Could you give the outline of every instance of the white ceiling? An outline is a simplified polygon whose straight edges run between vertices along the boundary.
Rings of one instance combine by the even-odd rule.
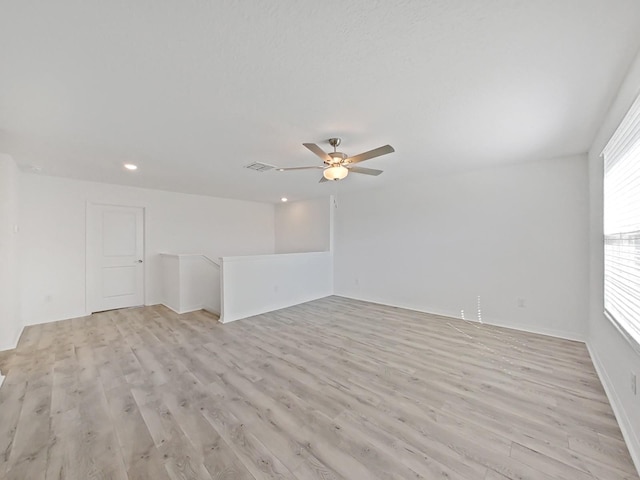
[[[293,199],[318,196],[337,187],[333,184],[318,184],[319,171],[257,173],[242,168],[255,160],[281,166],[314,165],[320,161],[300,144],[342,136],[342,152],[352,155],[390,142],[397,152],[362,165],[386,170],[379,178],[352,174],[339,185],[341,191],[382,185],[459,169],[585,153],[640,44],[640,3],[636,0],[398,0],[394,1],[120,0],[0,0],[0,152],[10,153],[21,166],[38,165],[45,174],[242,199],[277,201],[283,194]],[[141,168],[133,174],[122,170],[122,162],[134,162]]]

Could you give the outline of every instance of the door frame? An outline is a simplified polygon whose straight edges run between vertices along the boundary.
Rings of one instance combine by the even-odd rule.
[[[100,206],[114,207],[137,208],[142,210],[142,257],[144,261],[142,272],[142,295],[143,305],[147,305],[146,284],[147,263],[146,252],[147,248],[146,243],[146,207],[139,205],[129,205],[114,203],[106,203],[91,201],[86,201],[85,224],[85,309],[87,316],[99,310],[93,310],[92,300],[94,292],[94,285],[93,280],[96,276],[92,276],[92,267],[91,256],[93,252],[93,248],[90,243],[90,228],[92,216],[95,214],[95,207]]]

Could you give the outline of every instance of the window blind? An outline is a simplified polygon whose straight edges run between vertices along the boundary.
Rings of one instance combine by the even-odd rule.
[[[640,97],[638,97],[603,151],[604,163],[604,297],[605,309],[609,316],[633,338],[640,345]]]

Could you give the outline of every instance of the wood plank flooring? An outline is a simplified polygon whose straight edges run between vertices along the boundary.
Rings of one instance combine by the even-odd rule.
[[[578,480],[626,480],[639,479],[584,344],[335,297],[331,297],[222,326],[206,312],[178,315],[161,306],[115,311],[27,328],[16,350],[0,356],[0,369],[7,376],[0,390],[0,478],[10,480],[112,479],[185,480],[321,479]]]

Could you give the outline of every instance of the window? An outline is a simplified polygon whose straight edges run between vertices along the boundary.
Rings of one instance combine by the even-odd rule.
[[[635,102],[603,151],[604,163],[604,300],[606,313],[640,345],[640,96]]]

